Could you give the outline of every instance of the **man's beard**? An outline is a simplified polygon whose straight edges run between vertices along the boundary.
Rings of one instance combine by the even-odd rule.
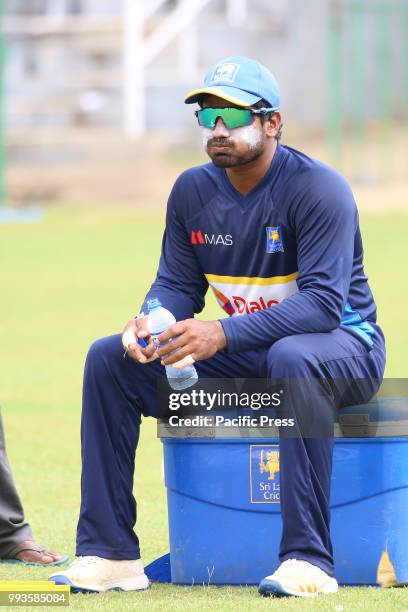
[[[233,143],[227,139],[218,139],[212,138],[207,143],[206,151],[215,166],[222,168],[229,168],[244,165],[257,159],[262,153],[264,149],[264,143],[262,139],[253,147],[247,149],[246,153],[237,154],[235,151],[235,147]],[[226,147],[226,151],[209,151],[212,145],[217,145]]]

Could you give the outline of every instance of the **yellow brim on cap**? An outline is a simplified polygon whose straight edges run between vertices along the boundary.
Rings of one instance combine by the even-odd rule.
[[[242,106],[246,107],[251,105],[247,103],[249,102],[244,102],[224,92],[220,86],[215,87],[208,87],[200,89],[194,90],[186,95],[184,99],[184,103],[193,103],[198,101],[198,96],[206,94],[213,95],[232,103],[236,105]],[[195,99],[188,100],[193,97]]]

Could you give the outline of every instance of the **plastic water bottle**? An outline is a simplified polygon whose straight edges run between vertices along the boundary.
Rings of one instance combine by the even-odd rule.
[[[162,306],[160,300],[156,298],[147,301],[148,311],[148,329],[152,337],[154,343],[157,347],[157,340],[158,336],[171,326],[175,324],[176,320],[173,314]],[[176,368],[170,365],[165,366],[167,379],[173,390],[180,390],[185,389],[193,385],[198,379],[196,368],[192,365],[182,368]]]

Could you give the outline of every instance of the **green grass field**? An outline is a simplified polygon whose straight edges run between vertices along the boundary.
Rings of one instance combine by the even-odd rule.
[[[0,337],[0,401],[6,428],[9,455],[28,518],[39,541],[73,556],[76,523],[79,504],[80,457],[79,434],[82,370],[87,348],[95,338],[120,331],[126,321],[136,313],[153,276],[157,263],[163,223],[161,212],[124,209],[90,209],[60,208],[50,210],[42,224],[27,226],[0,226],[2,281]],[[339,594],[310,602],[295,600],[261,600],[254,588],[178,587],[170,585],[154,585],[150,591],[141,593],[74,596],[72,603],[73,608],[125,610],[140,607],[149,610],[309,609],[324,610],[408,610],[408,589],[342,589]],[[404,265],[408,258],[408,215],[363,216],[362,227],[366,253],[366,268],[379,309],[379,320],[386,334],[388,346],[388,377],[405,377],[408,369],[407,288],[403,279]],[[166,498],[161,472],[161,443],[157,440],[154,420],[145,420],[137,460],[135,487],[138,498],[138,529],[145,564],[168,551]],[[0,579],[45,579],[50,570],[0,565]],[[220,314],[211,295],[204,317],[213,317]]]

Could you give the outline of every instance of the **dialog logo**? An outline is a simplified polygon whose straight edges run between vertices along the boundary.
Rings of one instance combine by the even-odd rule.
[[[280,503],[280,478],[279,455],[279,444],[273,445],[250,445],[250,499],[251,503]]]
[[[266,300],[261,296],[258,301],[256,300],[251,301],[247,300],[243,297],[234,295],[232,297],[233,303],[235,307],[235,312],[238,314],[248,314],[265,310],[269,308],[274,305],[280,303],[275,299]]]

